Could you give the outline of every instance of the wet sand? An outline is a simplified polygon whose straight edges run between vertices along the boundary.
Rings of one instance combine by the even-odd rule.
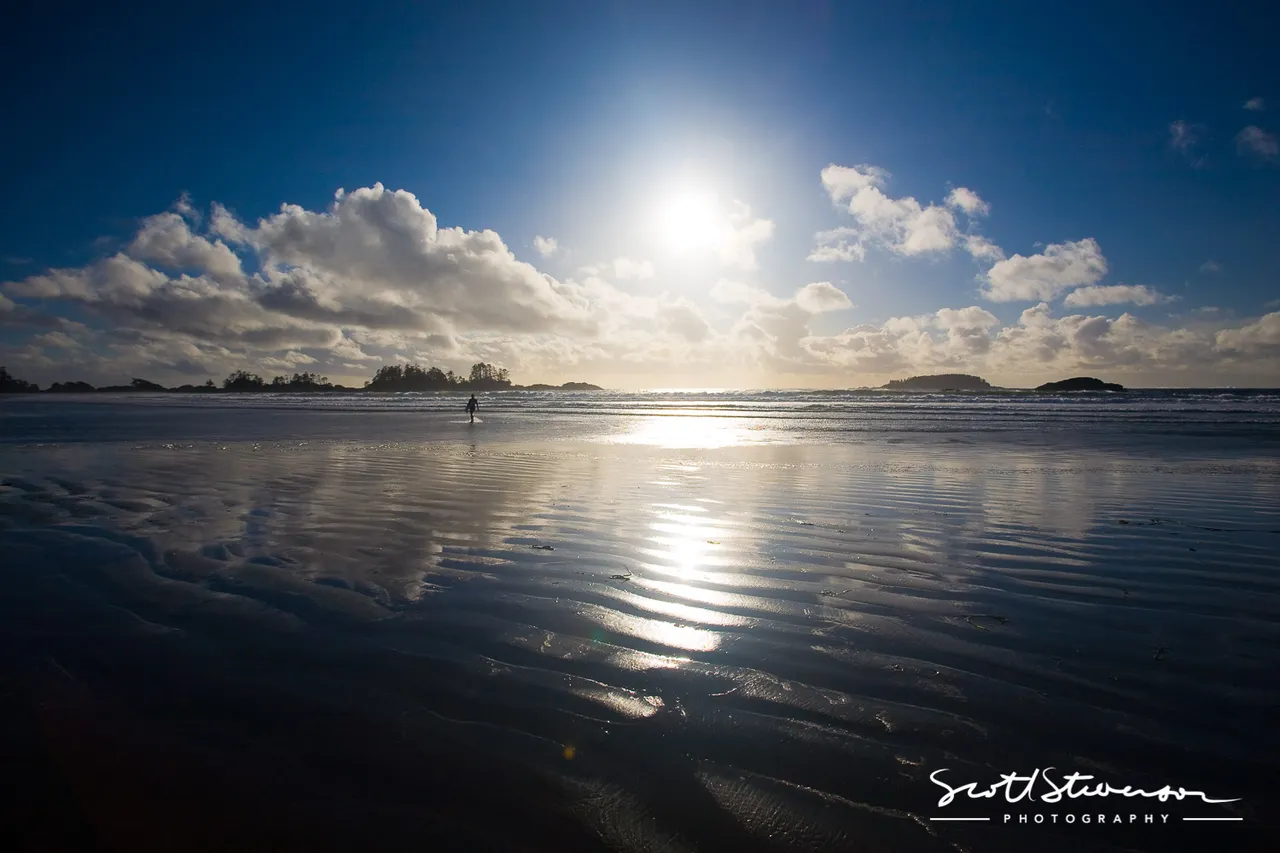
[[[3,815],[27,849],[230,849],[796,850],[1263,849],[1276,835],[1280,637],[1280,465],[1265,458],[1148,458],[988,446],[812,445],[664,448],[657,442],[313,441],[15,445],[0,451],[0,531],[6,573],[0,591],[9,787]],[[1226,805],[1121,801],[1061,803],[1052,812],[1172,814],[1166,826],[1002,825],[1015,806],[973,800],[940,809],[933,771],[988,786],[1003,773],[1051,767],[1151,789],[1167,784],[1242,800]],[[993,822],[935,822],[938,815],[993,816]],[[1184,815],[1244,818],[1239,822],[1181,823]]]

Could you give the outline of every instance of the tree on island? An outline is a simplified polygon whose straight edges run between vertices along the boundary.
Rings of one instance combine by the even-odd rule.
[[[230,391],[259,391],[265,389],[266,384],[260,375],[243,370],[238,370],[229,375],[223,382],[223,389]]]
[[[388,365],[379,369],[372,380],[364,388],[371,391],[447,391],[504,390],[513,387],[507,369],[481,362],[473,365],[468,378],[464,379],[449,371],[444,371],[437,367],[423,368],[414,364]]]
[[[19,379],[10,375],[5,367],[0,366],[0,393],[31,393],[40,391],[39,386],[34,383]]]
[[[301,391],[332,390],[334,387],[328,377],[307,372],[293,374],[291,378],[283,376],[275,376],[268,390],[278,391],[282,390]]]
[[[97,390],[94,385],[81,381],[71,381],[67,382],[56,382],[51,385],[47,392],[56,393],[86,393],[93,392]]]

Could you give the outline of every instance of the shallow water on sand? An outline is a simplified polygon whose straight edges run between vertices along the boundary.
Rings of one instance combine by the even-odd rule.
[[[1280,693],[1280,463],[1268,452],[1089,451],[1010,443],[764,443],[702,423],[703,440],[678,448],[668,421],[638,419],[571,441],[517,441],[475,432],[462,441],[296,439],[77,441],[41,446],[16,441],[0,449],[4,727],[12,786],[3,817],[30,841],[155,849],[906,850],[1263,849],[1275,838],[1280,739],[1272,725]],[[1053,804],[964,798],[942,807],[933,772],[955,785],[1048,767],[1151,790],[1170,785],[1241,800],[1226,805],[1113,797]],[[1233,817],[1241,821],[1185,822],[1182,817]]]

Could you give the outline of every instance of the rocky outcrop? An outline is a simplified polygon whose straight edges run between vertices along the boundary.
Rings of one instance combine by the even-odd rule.
[[[1044,392],[1068,392],[1091,391],[1104,391],[1121,392],[1126,390],[1124,386],[1114,383],[1108,383],[1094,377],[1075,377],[1055,382],[1051,382],[1040,385],[1034,390]]]

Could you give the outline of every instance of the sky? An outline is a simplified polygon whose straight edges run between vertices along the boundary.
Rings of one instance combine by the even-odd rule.
[[[268,376],[307,371],[359,386],[383,364],[409,361],[465,371],[477,360],[507,367],[517,383],[587,381],[611,387],[849,388],[922,373],[968,372],[1012,388],[1083,374],[1136,386],[1278,386],[1280,367],[1280,69],[1273,57],[1280,12],[1263,4],[791,2],[370,3],[184,4],[25,4],[0,34],[0,84],[10,122],[0,141],[6,203],[0,207],[0,364],[27,381],[203,383],[242,368]]]

